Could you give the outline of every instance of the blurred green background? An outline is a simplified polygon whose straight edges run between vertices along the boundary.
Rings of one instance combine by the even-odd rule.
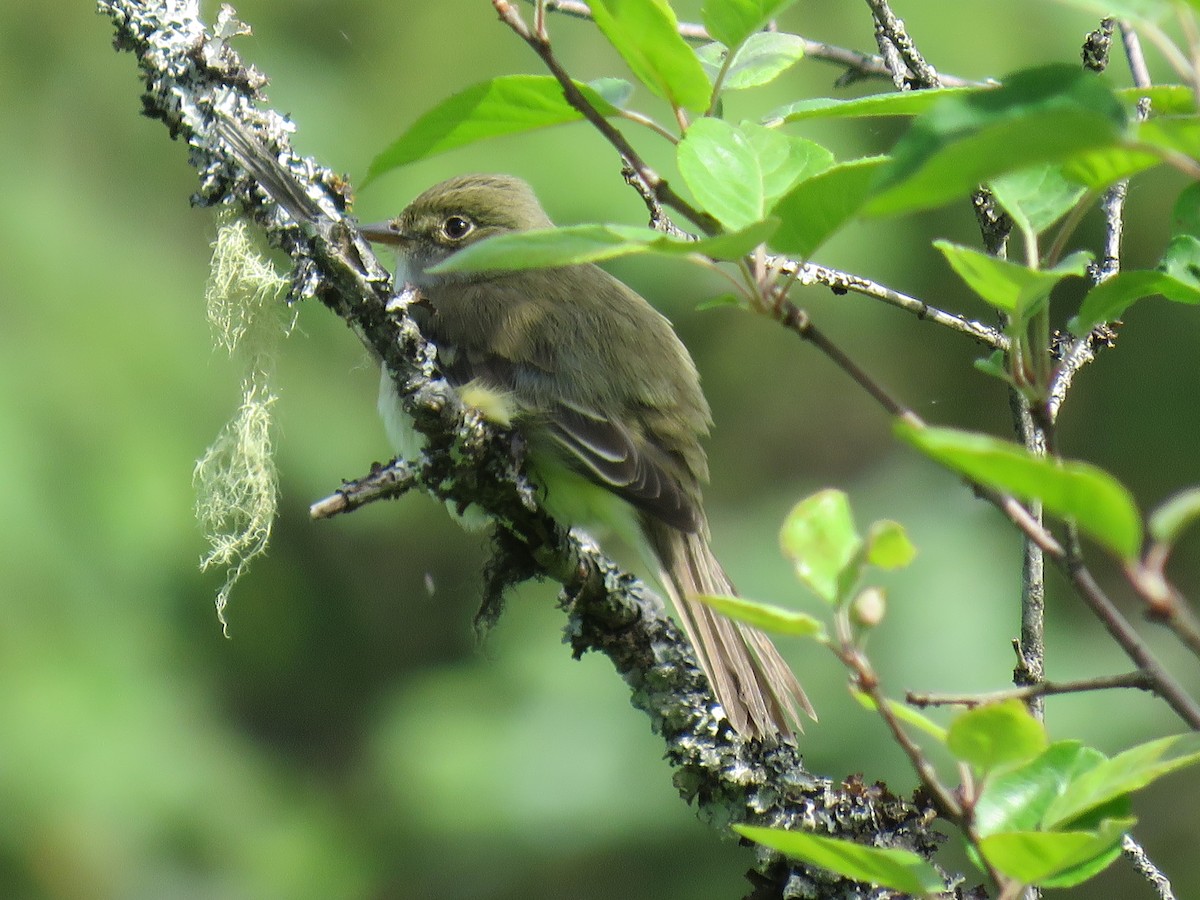
[[[321,307],[304,308],[280,359],[277,445],[283,503],[270,553],[234,591],[226,641],[211,609],[219,578],[196,571],[205,546],[193,520],[192,465],[236,408],[239,373],[213,348],[202,305],[214,213],[187,207],[196,177],[161,126],[140,116],[134,58],[110,50],[111,27],[90,5],[10,0],[0,8],[0,139],[8,198],[0,212],[0,504],[0,598],[0,896],[16,898],[673,898],[741,896],[752,854],[700,824],[675,794],[660,746],[603,659],[569,660],[549,586],[522,589],[484,648],[475,647],[470,621],[479,596],[483,539],[461,533],[436,504],[415,496],[330,522],[309,522],[307,505],[389,453],[374,410],[377,377],[353,336]],[[717,550],[747,595],[812,609],[776,551],[776,527],[794,500],[830,484],[848,490],[863,522],[886,515],[908,526],[922,554],[911,570],[888,580],[892,609],[869,646],[892,691],[1000,689],[1010,677],[1019,577],[1019,541],[998,516],[950,477],[894,443],[884,414],[810,349],[769,323],[734,311],[693,311],[719,285],[681,265],[655,262],[612,267],[672,317],[697,360],[716,416],[709,501]],[[360,181],[372,156],[424,110],[456,90],[496,73],[541,71],[531,52],[498,24],[487,0],[320,3],[247,0],[237,10],[256,32],[235,47],[271,77],[269,99],[298,122],[297,146]],[[1083,373],[1063,419],[1063,448],[1114,470],[1148,507],[1197,477],[1197,311],[1151,300],[1130,314],[1118,346]],[[1009,433],[1006,392],[970,367],[976,347],[865,299],[809,288],[798,295],[829,334],[930,421]],[[470,147],[387,176],[358,199],[364,220],[392,214],[429,183],[465,170],[511,171],[532,180],[557,221],[642,221],[640,201],[622,186],[613,152],[583,125]],[[942,70],[977,79],[1035,62],[1074,60],[1090,19],[1035,0],[1010,4],[910,0],[896,4],[926,55]],[[930,216],[853,228],[818,257],[958,311],[985,317],[928,246],[931,237],[976,240],[966,204]],[[786,646],[823,717],[803,740],[809,766],[838,778],[858,771],[907,793],[915,779],[875,722],[847,698],[838,666],[810,648]],[[1140,837],[1184,897],[1198,893],[1196,775],[1183,772],[1139,797]],[[1050,730],[1111,750],[1182,728],[1158,702],[1125,693],[1050,702]],[[1056,577],[1050,584],[1050,674],[1061,679],[1129,668]],[[1127,260],[1145,265],[1160,254],[1179,179],[1157,173],[1137,181],[1130,195]],[[783,25],[812,38],[873,51],[866,6],[801,0]],[[578,78],[627,74],[586,23],[552,20],[563,60]],[[750,117],[794,97],[830,95],[838,68],[804,61],[767,96],[730,98],[727,114]],[[804,129],[846,155],[887,147],[900,126],[888,121]],[[1147,895],[1122,861],[1083,896]],[[1195,667],[1159,629],[1144,632],[1191,688],[1200,689]],[[1200,580],[1200,542],[1193,535],[1172,568],[1185,592]],[[669,151],[637,134],[652,161],[669,171]],[[1113,572],[1100,568],[1131,615],[1139,615]],[[888,88],[859,83],[838,96]],[[1094,216],[1080,237],[1096,240]]]

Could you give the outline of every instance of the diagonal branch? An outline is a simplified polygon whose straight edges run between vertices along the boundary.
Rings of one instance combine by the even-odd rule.
[[[795,35],[802,40],[805,57],[843,67],[846,71],[837,81],[838,86],[844,86],[859,80],[871,78],[892,78],[891,72],[882,57]],[[545,0],[544,5],[547,11],[556,12],[570,17],[590,20],[593,14],[584,0]],[[711,42],[713,39],[701,23],[679,22],[678,33],[688,41]],[[946,86],[976,86],[984,83],[955,76],[941,75],[941,85]],[[906,77],[913,78],[912,72],[906,72]]]

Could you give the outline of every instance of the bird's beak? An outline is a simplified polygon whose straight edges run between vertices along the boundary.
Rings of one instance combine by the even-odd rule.
[[[406,240],[405,236],[396,228],[396,220],[389,220],[381,222],[373,223],[359,226],[360,233],[369,241],[388,245],[397,246],[404,244]]]

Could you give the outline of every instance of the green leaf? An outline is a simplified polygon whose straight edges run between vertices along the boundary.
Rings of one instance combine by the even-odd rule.
[[[738,126],[752,146],[758,158],[763,180],[763,191],[766,203],[771,204],[798,183],[827,169],[834,164],[833,154],[826,148],[812,141],[794,136],[750,122],[743,122]]]
[[[1099,751],[1083,746],[1078,740],[1054,742],[1035,758],[1023,765],[991,774],[977,801],[974,812],[974,822],[979,835],[984,836],[999,832],[1036,830],[1041,827],[1045,813],[1071,780],[1106,759]]]
[[[1171,12],[1172,4],[1166,0],[1059,0],[1060,3],[1093,13],[1100,17],[1112,17],[1142,24],[1157,24]]]
[[[1070,255],[1050,270],[1034,270],[1013,262],[939,239],[934,245],[945,257],[954,270],[972,290],[991,305],[1009,314],[1017,327],[1041,309],[1058,283],[1069,276],[1083,276],[1092,257],[1090,253],[1079,251]]]
[[[809,614],[734,596],[698,594],[695,599],[712,607],[724,616],[743,622],[762,631],[801,637],[811,637],[823,642],[827,640],[823,623]]]
[[[796,0],[705,0],[701,12],[706,29],[714,39],[730,47],[737,46],[792,4]]]
[[[733,293],[725,293],[700,302],[694,307],[698,311],[705,311],[713,309],[726,308],[732,307],[739,308],[746,306],[746,299]]]
[[[1200,156],[1200,117],[1190,115],[1186,116],[1158,117],[1137,124],[1135,146],[1157,152],[1161,155],[1181,153],[1194,159]]]
[[[917,550],[910,540],[904,527],[899,523],[888,520],[881,520],[873,523],[868,532],[867,539],[867,561],[874,566],[889,571],[907,567],[916,556]]]
[[[1134,747],[1100,763],[1077,777],[1051,805],[1044,816],[1047,827],[1068,825],[1089,811],[1120,796],[1140,789],[1169,773],[1200,761],[1200,734],[1190,733],[1155,740]]]
[[[1090,464],[1072,461],[1061,462],[1031,455],[1023,447],[985,435],[942,428],[917,428],[901,422],[896,424],[896,433],[928,456],[979,483],[1011,493],[1023,499],[1039,499],[1049,513],[1074,520],[1082,531],[1124,560],[1136,560],[1142,544],[1142,521],[1130,492],[1109,474]]]
[[[748,139],[734,126],[720,119],[705,117],[693,123],[677,147],[677,166],[692,193],[703,207],[727,227],[737,229],[762,219],[764,210],[763,178],[757,154]]]
[[[1200,304],[1200,236],[1200,184],[1193,184],[1182,191],[1174,207],[1172,218],[1173,234],[1156,270],[1126,270],[1094,287],[1085,298],[1078,315],[1067,324],[1077,334],[1084,334],[1101,322],[1115,320],[1133,303],[1145,297],[1159,294],[1173,301],[1193,305]]]
[[[998,833],[982,838],[979,847],[985,858],[999,871],[1025,884],[1044,884],[1050,879],[1072,870],[1076,870],[1090,861],[1103,859],[1105,867],[1115,857],[1111,852],[1114,848],[1118,849],[1124,835],[1137,822],[1134,818],[1106,819],[1096,831],[1038,832],[1034,831]],[[1060,882],[1057,886],[1070,886]]]
[[[587,86],[593,90],[616,109],[625,109],[634,89],[631,83],[623,79],[612,77],[601,77],[587,82]]]
[[[693,50],[679,34],[677,18],[666,0],[591,0],[589,6],[595,23],[625,61],[634,75],[653,92],[675,106],[701,111],[708,107],[711,87],[702,67]]]
[[[844,118],[914,116],[925,112],[948,96],[973,94],[994,88],[963,87],[932,90],[917,90],[874,95],[847,100],[827,98],[814,98],[794,102],[775,110],[764,117],[763,124],[773,127],[780,124],[816,118]]]
[[[646,251],[649,244],[662,238],[661,234],[647,228],[630,226],[590,224],[558,228],[549,228],[499,234],[463,248],[429,271],[435,272],[508,271],[588,263]]]
[[[786,518],[781,530],[780,539],[783,554],[795,564],[797,577],[820,597],[831,604],[841,599],[840,592],[843,571],[855,560],[863,542],[856,531],[847,495],[839,490],[827,489],[810,496],[796,505]]]
[[[1126,115],[1120,103],[1100,80],[1076,66],[1052,65],[1013,73],[999,89],[948,95],[915,121],[906,135],[896,144],[891,163],[880,173],[865,211],[871,215],[891,215],[931,208],[970,194],[979,185],[1007,172],[1041,164],[1059,162],[1086,151],[1119,143],[1126,131]]]
[[[735,232],[726,232],[696,241],[680,241],[661,235],[647,247],[648,252],[669,254],[673,256],[681,256],[686,253],[699,253],[714,259],[740,259],[759,245],[767,241],[779,228],[779,218],[765,218],[760,222],[753,222]]]
[[[1155,541],[1169,545],[1174,544],[1185,529],[1200,518],[1200,487],[1194,487],[1175,494],[1157,508],[1149,517],[1148,530]]]
[[[803,38],[782,32],[762,32],[751,35],[740,47],[726,70],[721,86],[726,91],[746,89],[766,85],[803,58],[806,43]],[[723,43],[715,42],[697,48],[696,52],[710,80],[714,82],[729,51]]]
[[[810,864],[830,870],[849,878],[909,894],[928,894],[945,891],[945,884],[935,869],[920,856],[908,850],[874,848],[844,840],[795,831],[788,831],[734,824],[733,830],[743,837]]]
[[[1005,174],[993,179],[989,185],[997,199],[1022,231],[1036,235],[1046,230],[1077,204],[1086,192],[1086,188],[1066,178],[1059,165],[1042,165]]]
[[[834,166],[800,182],[774,205],[769,212],[781,220],[781,225],[771,244],[779,251],[807,259],[822,244],[859,212],[874,178],[886,161],[886,157],[873,157]]]
[[[648,250],[653,253],[676,255],[695,253],[721,260],[735,260],[744,256],[769,239],[779,227],[779,219],[769,218],[751,224],[737,231],[730,231],[693,242],[671,239],[661,235],[649,245]]]
[[[893,700],[886,700],[887,706],[892,715],[902,722],[912,725],[940,742],[944,744],[947,734],[946,729],[933,721],[914,708]],[[852,691],[852,695],[857,702],[866,709],[873,712],[877,710],[877,705],[869,695],[860,691]]]
[[[1200,287],[1191,285],[1160,271],[1152,270],[1127,270],[1119,273],[1091,289],[1085,297],[1078,314],[1069,321],[1068,328],[1073,334],[1082,335],[1087,333],[1098,324],[1118,319],[1129,307],[1139,300],[1149,296],[1160,295],[1176,302],[1200,306]]]
[[[986,773],[998,768],[1024,763],[1034,758],[1046,748],[1048,742],[1044,726],[1036,720],[1020,700],[1011,699],[977,707],[958,715],[950,725],[947,738],[948,748],[957,758],[970,764],[979,772]]]
[[[1177,234],[1170,239],[1158,268],[1174,280],[1194,289],[1200,289],[1200,239],[1190,234]]]
[[[509,271],[590,263],[631,255],[649,253],[674,256],[704,255],[719,259],[736,259],[763,243],[777,227],[778,221],[770,219],[754,223],[739,231],[726,233],[696,241],[676,240],[648,228],[633,226],[594,224],[538,229],[500,234],[467,246],[430,270],[434,272]]]
[[[1104,827],[1117,828],[1120,832],[1119,840],[1113,843],[1109,849],[1089,858],[1077,865],[1067,867],[1058,874],[1044,878],[1041,883],[1043,888],[1062,889],[1077,886],[1097,876],[1111,865],[1123,852],[1123,836],[1131,831],[1137,820],[1131,816],[1120,820],[1113,820],[1100,823]]]
[[[1069,157],[1062,165],[1062,172],[1067,179],[1078,182],[1095,191],[1104,189],[1118,181],[1163,164],[1161,154],[1148,151],[1129,144],[1121,144],[1093,149]]]
[[[1133,87],[1116,89],[1115,94],[1130,111],[1135,110],[1141,98],[1149,98],[1151,102],[1151,112],[1155,115],[1184,115],[1196,112],[1196,98],[1192,89],[1184,85],[1159,84],[1143,88]]]
[[[452,96],[420,117],[410,128],[372,160],[364,185],[400,166],[481,140],[580,120],[583,116],[566,102],[560,84],[553,76],[512,75],[495,78],[472,86]],[[589,85],[576,83],[584,95],[604,115],[614,115],[617,109]]]

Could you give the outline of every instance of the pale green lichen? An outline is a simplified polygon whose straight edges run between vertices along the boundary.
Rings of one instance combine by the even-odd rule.
[[[276,399],[270,385],[276,350],[291,329],[281,299],[288,285],[251,241],[246,223],[227,214],[220,219],[205,300],[215,339],[243,370],[241,406],[196,464],[193,481],[196,492],[196,515],[210,548],[199,564],[203,572],[214,566],[225,569],[226,578],[216,597],[217,617],[227,635],[228,626],[224,613],[230,593],[253,559],[266,552],[277,507],[277,474],[273,458],[271,409]]]

